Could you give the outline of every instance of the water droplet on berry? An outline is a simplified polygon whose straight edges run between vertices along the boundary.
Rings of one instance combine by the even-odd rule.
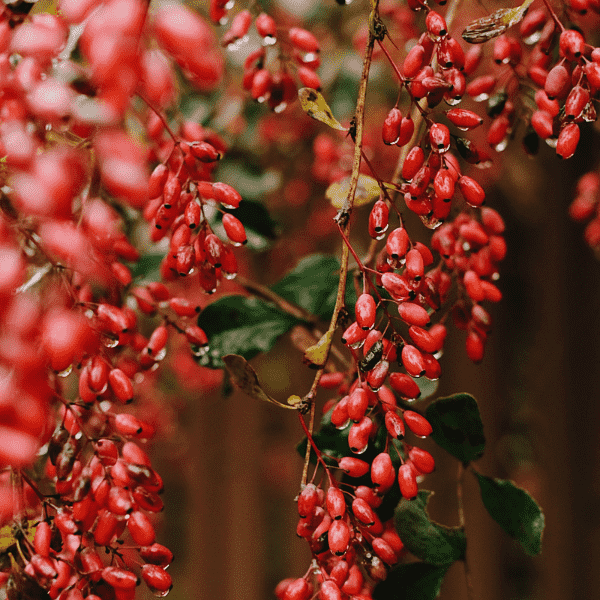
[[[472,99],[476,102],[482,102],[488,100],[490,96],[489,93],[482,93]]]
[[[101,338],[102,342],[103,345],[108,348],[114,348],[118,346],[119,342],[118,338],[114,338],[114,337],[106,334],[102,334]]]
[[[276,43],[277,39],[271,36],[265,36],[263,39],[263,45],[268,46],[273,45]]]
[[[236,278],[237,274],[237,272],[231,273],[227,273],[223,271],[222,272],[223,276],[228,280],[232,280]]]
[[[557,137],[552,137],[545,139],[546,144],[550,147],[554,149],[557,147],[558,139]]]
[[[63,378],[64,378],[68,377],[71,372],[72,372],[73,366],[72,364],[68,366],[68,367],[61,371],[56,373],[57,376]]]
[[[533,33],[529,36],[525,38],[522,38],[522,41],[527,45],[532,45],[536,43],[541,39],[542,31],[543,30],[540,30]]]
[[[461,103],[462,99],[462,97],[452,98],[446,98],[444,99],[446,104],[450,106],[455,106]]]
[[[350,424],[351,420],[349,419],[348,419],[341,425],[336,427],[336,429],[341,430],[345,429]]]
[[[494,145],[494,149],[498,152],[501,152],[505,150],[508,144],[508,137],[505,137],[500,143],[495,146]]]
[[[151,591],[154,596],[158,598],[162,598],[166,597],[169,594],[170,590],[171,589],[169,589],[165,591],[159,591],[152,588],[150,588]]]
[[[155,355],[154,359],[157,361],[160,361],[164,359],[166,355],[167,351],[166,347],[165,347]]]
[[[353,453],[358,455],[362,454],[366,451],[368,447],[368,443],[361,449],[356,450],[358,449],[351,448],[351,449]]]
[[[434,230],[440,227],[443,223],[443,221],[433,216],[425,215],[420,215],[420,218],[423,224],[429,229]]]

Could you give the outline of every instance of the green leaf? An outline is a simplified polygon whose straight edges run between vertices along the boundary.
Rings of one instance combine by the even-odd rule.
[[[301,260],[293,271],[271,287],[273,291],[287,300],[324,319],[328,319],[333,311],[337,294],[337,288],[339,281],[340,262],[334,256],[322,254],[315,254],[306,257]],[[349,278],[347,287],[345,300],[347,308],[352,311],[356,302],[356,294]]]
[[[141,256],[137,263],[131,269],[133,279],[150,280],[156,281],[160,279],[159,270],[160,265],[164,257],[164,253],[159,254],[148,254]]]
[[[432,492],[423,489],[414,500],[408,500],[403,498],[396,510],[395,515],[396,528],[406,548],[418,558],[434,565],[449,565],[455,561],[464,559],[466,547],[466,540],[464,530],[457,527],[447,527],[430,520],[425,507]]]
[[[504,529],[507,534],[518,541],[528,555],[537,555],[541,550],[541,542],[545,521],[544,514],[533,498],[524,490],[518,487],[512,482],[508,480],[495,479],[485,476],[474,471],[479,483],[483,503],[491,517]]]
[[[198,318],[198,324],[207,334],[209,341],[209,352],[196,358],[199,364],[213,368],[224,368],[222,357],[228,354],[238,354],[249,360],[260,352],[266,352],[272,348],[278,338],[300,321],[259,299],[240,296],[228,296],[219,299],[202,311]]]
[[[271,243],[277,238],[277,223],[271,218],[269,213],[262,203],[250,200],[244,199],[237,209],[228,211],[240,220],[244,226],[247,237],[247,242],[246,247],[256,251],[263,251],[270,247]],[[222,214],[218,213],[216,232],[221,238],[226,239],[226,235],[222,226]]]
[[[415,562],[408,564],[401,564],[391,569],[385,581],[380,582],[375,588],[373,595],[374,600],[433,600],[438,597],[441,589],[442,582],[450,565],[439,566],[423,562]]]
[[[483,433],[483,425],[476,400],[473,396],[465,393],[461,393],[439,399],[429,405],[426,411],[426,416],[433,428],[432,437],[437,444],[466,465],[470,462],[481,457],[484,453],[485,441]]]

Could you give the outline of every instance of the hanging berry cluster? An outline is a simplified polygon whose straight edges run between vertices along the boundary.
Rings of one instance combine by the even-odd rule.
[[[171,551],[156,541],[157,514],[162,511],[162,480],[144,447],[165,424],[154,398],[155,373],[167,353],[171,334],[182,335],[196,356],[207,352],[208,337],[194,322],[200,307],[160,282],[135,282],[131,266],[140,259],[140,246],[165,239],[161,272],[166,282],[195,274],[194,286],[212,293],[222,276],[233,278],[238,270],[231,246],[246,242],[244,226],[231,212],[240,205],[241,195],[227,183],[211,181],[214,167],[227,148],[220,136],[194,122],[182,120],[172,127],[163,111],[176,101],[176,63],[184,72],[190,84],[203,91],[213,90],[222,79],[224,64],[213,30],[196,12],[182,6],[163,7],[149,14],[149,3],[142,0],[60,1],[57,14],[23,14],[22,7],[3,4],[0,10],[0,153],[2,157],[0,212],[0,469],[0,522],[13,524],[15,545],[0,571],[0,585],[7,586],[9,598],[48,596],[65,600],[133,599],[142,580],[156,596],[166,596],[173,584],[166,570],[172,559]],[[225,240],[214,234],[204,215],[208,204],[221,213]]]

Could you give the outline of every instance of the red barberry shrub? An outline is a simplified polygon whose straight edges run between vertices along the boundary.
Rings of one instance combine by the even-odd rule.
[[[0,580],[8,598],[132,600],[141,582],[151,594],[164,597],[172,588],[171,550],[162,544],[163,478],[155,466],[152,440],[172,434],[179,404],[163,401],[164,389],[178,381],[185,390],[239,389],[247,396],[296,413],[303,470],[297,488],[297,533],[311,552],[304,572],[279,582],[274,594],[282,600],[363,600],[396,597],[436,597],[449,566],[462,561],[470,588],[462,498],[464,473],[472,472],[489,515],[530,554],[539,554],[545,516],[529,494],[509,480],[487,477],[473,467],[486,448],[477,400],[466,392],[438,398],[438,382],[447,371],[444,353],[481,364],[492,331],[494,307],[508,291],[502,277],[510,226],[492,185],[500,179],[505,150],[532,158],[545,142],[560,159],[571,159],[590,136],[600,89],[599,7],[594,2],[510,6],[473,20],[457,1],[376,1],[363,7],[316,3],[307,19],[279,3],[166,3],[137,0],[60,0],[46,3],[4,2],[0,9],[0,521],[4,527]],[[281,370],[311,374],[307,390],[288,389],[287,401],[273,397],[248,361],[268,351],[287,334],[298,362]],[[440,447],[458,461],[458,526],[440,526],[428,513],[430,475],[447,464]],[[584,238],[600,255],[600,176],[591,170],[579,178],[568,215],[587,224]],[[259,268],[252,274],[252,253],[262,253]],[[352,49],[340,39],[352,29]]]

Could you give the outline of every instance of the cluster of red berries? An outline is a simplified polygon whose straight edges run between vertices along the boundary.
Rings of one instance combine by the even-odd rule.
[[[205,216],[206,203],[234,210],[242,196],[228,184],[211,182],[214,165],[226,149],[221,137],[189,120],[181,124],[176,137],[162,111],[176,100],[175,62],[194,86],[211,91],[221,79],[224,65],[213,30],[197,13],[182,6],[162,7],[150,15],[144,0],[59,0],[57,14],[22,15],[16,6],[3,4],[0,13],[0,141],[2,193],[0,223],[0,456],[0,521],[12,521],[18,548],[0,580],[21,597],[23,585],[62,600],[132,599],[142,578],[155,595],[165,596],[172,584],[166,569],[173,558],[169,550],[155,541],[156,514],[162,510],[162,481],[140,444],[154,437],[159,421],[139,416],[139,403],[151,403],[144,384],[165,356],[171,331],[180,332],[197,355],[207,351],[207,335],[192,322],[200,310],[195,303],[175,295],[161,282],[134,285],[131,267],[141,256],[131,239],[138,210],[148,220],[151,242],[170,238],[161,271],[166,282],[198,270],[201,288],[213,292],[221,274],[232,278],[238,269],[231,248],[213,233]],[[221,209],[224,234],[234,246],[246,242],[244,227],[234,215]],[[124,116],[137,109],[147,150],[136,142]],[[155,318],[153,326],[138,325],[140,314]],[[33,539],[18,533],[26,528],[36,530]],[[83,61],[73,53],[76,42]]]
[[[433,431],[429,422],[419,413],[398,407],[394,392],[384,385],[375,392],[368,384],[356,381],[348,390],[342,373],[328,373],[320,381],[324,389],[335,389],[340,395],[347,391],[340,400],[333,399],[325,405],[332,425],[341,430],[347,430],[349,454],[337,460],[337,466],[345,475],[341,483],[334,479],[331,467],[326,467],[329,480],[327,491],[311,483],[302,489],[297,499],[299,518],[296,534],[308,541],[315,561],[303,578],[283,580],[277,587],[275,595],[282,600],[306,600],[312,596],[315,582],[319,587],[320,597],[330,600],[347,596],[364,599],[370,598],[375,584],[386,578],[388,569],[404,555],[404,546],[395,529],[392,519],[382,522],[377,513],[387,495],[399,491],[404,498],[413,499],[418,493],[418,479],[434,470],[434,459],[428,451],[405,443],[401,446],[396,442],[403,439],[407,429],[417,437],[427,437]],[[370,461],[359,458],[379,435],[381,427],[385,433],[385,451],[375,453]],[[390,376],[390,385],[403,396],[407,389],[403,374],[395,373]]]
[[[223,37],[223,46],[235,47],[246,40],[248,32],[253,22],[257,32],[262,40],[262,46],[250,53],[245,60],[244,65],[243,88],[251,93],[252,98],[260,103],[266,102],[272,110],[278,113],[283,111],[286,107],[297,99],[297,83],[289,71],[294,71],[301,86],[320,90],[321,82],[316,72],[320,65],[320,44],[311,32],[299,27],[287,27],[285,33],[278,28],[275,20],[269,14],[261,13],[254,18],[249,10],[241,10],[233,19],[230,27]],[[284,49],[291,57],[283,58]]]

